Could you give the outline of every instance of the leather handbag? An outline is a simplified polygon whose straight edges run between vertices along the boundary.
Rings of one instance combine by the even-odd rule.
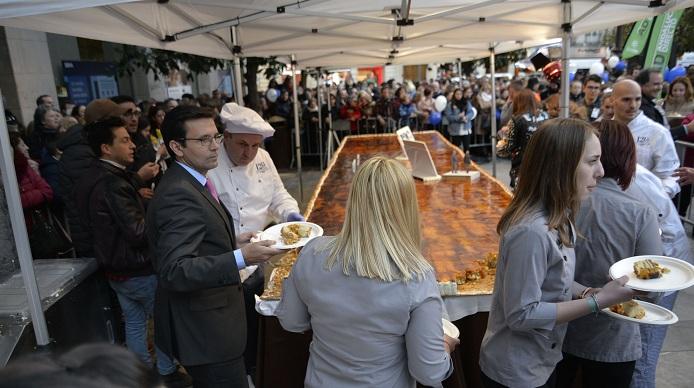
[[[47,206],[31,210],[31,214],[32,226],[29,235],[29,241],[32,253],[33,259],[45,259],[61,257],[68,255],[74,248],[70,237],[65,229],[55,217]]]

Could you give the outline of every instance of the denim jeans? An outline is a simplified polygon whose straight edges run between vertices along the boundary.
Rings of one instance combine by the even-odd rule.
[[[658,359],[666,336],[667,326],[653,325],[639,324],[642,344],[642,355],[641,359],[637,360],[630,388],[655,388],[656,370]],[[672,310],[676,301],[677,291],[672,294],[664,297],[658,301],[658,305]]]
[[[124,316],[125,324],[126,345],[133,352],[148,366],[152,366],[152,360],[147,348],[147,320],[152,316],[157,282],[156,275],[131,277],[125,281],[109,281],[111,287],[116,293]],[[168,375],[175,371],[176,367],[170,357],[155,347],[157,362],[157,369],[161,375]]]

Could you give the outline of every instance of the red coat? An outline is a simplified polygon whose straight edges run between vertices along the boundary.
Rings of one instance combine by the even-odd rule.
[[[349,120],[350,124],[350,131],[356,132],[358,128],[358,121],[362,118],[362,113],[359,107],[353,107],[349,105],[344,105],[340,108],[339,115],[341,119]]]
[[[24,212],[27,229],[29,232],[31,229],[31,210],[39,207],[52,200],[53,196],[52,190],[48,183],[35,171],[30,167],[27,166],[22,174],[17,174],[21,200]]]

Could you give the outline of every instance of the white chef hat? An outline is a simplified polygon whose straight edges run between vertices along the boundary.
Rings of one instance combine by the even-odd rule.
[[[220,115],[221,120],[225,127],[225,132],[232,133],[257,134],[267,138],[274,135],[275,129],[261,117],[258,113],[251,109],[242,107],[235,103],[227,103],[222,108]]]

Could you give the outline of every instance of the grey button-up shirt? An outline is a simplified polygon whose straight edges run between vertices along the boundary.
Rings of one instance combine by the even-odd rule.
[[[610,280],[609,271],[610,266],[621,259],[638,255],[662,255],[662,248],[658,230],[659,226],[657,218],[652,209],[621,189],[613,179],[604,178],[599,183],[592,195],[583,202],[576,220],[577,229],[583,238],[579,237],[576,246],[576,268],[575,281],[589,287],[601,287]],[[638,324],[612,318],[604,314],[584,316],[570,323],[564,343],[563,350],[568,353],[586,359],[603,362],[625,362],[639,359],[642,355],[639,328]]]
[[[313,329],[313,335],[305,382],[307,388],[319,387],[342,388],[350,387],[415,388],[415,379],[424,385],[438,387],[453,371],[452,363],[444,348],[442,323],[443,305],[433,271],[420,280],[387,282],[343,273],[341,260],[331,269],[326,269],[324,264],[329,253],[326,247],[334,237],[317,237],[304,247],[290,275],[283,283],[282,298],[276,312],[282,326],[288,331],[301,332]]]
[[[545,384],[562,357],[561,348],[567,324],[556,324],[556,303],[571,300],[575,261],[574,249],[560,244],[557,231],[548,229],[545,211],[537,211],[509,229],[501,236],[495,286],[487,329],[482,343],[479,366],[486,375],[497,382],[510,387],[536,387]]]

